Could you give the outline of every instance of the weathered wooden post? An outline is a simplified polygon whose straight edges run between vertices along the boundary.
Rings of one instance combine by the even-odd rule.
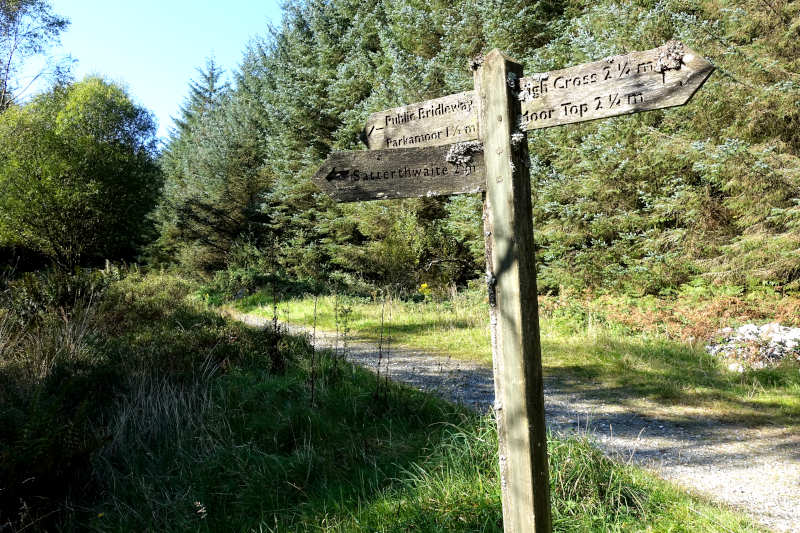
[[[479,128],[484,147],[486,190],[484,194],[484,224],[495,390],[495,410],[498,429],[504,527],[506,532],[548,532],[552,530],[550,502],[547,449],[533,231],[528,149],[526,135],[520,131],[521,109],[518,90],[523,67],[495,49],[487,55],[475,72],[475,85],[478,97]]]
[[[713,65],[676,40],[655,49],[610,57],[599,61],[523,78],[522,67],[495,49],[475,65],[475,90],[382,111],[368,117],[363,138],[370,150],[332,153],[312,179],[319,187],[341,202],[484,192],[484,219],[495,391],[495,408],[498,427],[504,530],[508,533],[547,532],[552,530],[533,232],[528,149],[525,131],[686,104],[714,70]]]

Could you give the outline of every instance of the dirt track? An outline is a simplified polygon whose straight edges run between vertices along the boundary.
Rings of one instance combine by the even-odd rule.
[[[683,416],[678,423],[666,408],[644,404],[619,390],[619,401],[611,402],[589,392],[578,392],[569,384],[545,377],[546,416],[549,428],[556,433],[589,433],[607,454],[617,459],[632,461],[684,486],[693,491],[739,508],[767,527],[780,532],[800,532],[800,436],[782,427],[748,427],[695,416]],[[478,410],[489,409],[493,403],[492,368],[474,363],[435,356],[411,349],[392,347],[388,357],[383,354],[380,374]],[[376,371],[378,363],[378,351],[374,344],[348,343],[348,360]],[[333,348],[337,342],[334,334],[318,331],[314,338],[317,349]],[[238,319],[253,326],[263,327],[268,320],[251,315],[239,315]],[[302,328],[291,328],[293,333],[309,334]]]

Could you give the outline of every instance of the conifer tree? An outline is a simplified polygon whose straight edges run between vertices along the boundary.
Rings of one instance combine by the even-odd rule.
[[[478,197],[336,205],[308,181],[330,150],[360,148],[359,132],[371,112],[473,88],[467,61],[497,46],[523,62],[527,73],[543,72],[635,50],[654,48],[675,37],[714,61],[719,69],[686,107],[533,132],[529,134],[541,290],[599,287],[654,293],[671,290],[695,278],[741,284],[800,284],[798,179],[800,164],[800,125],[796,23],[799,13],[792,3],[781,4],[779,17],[757,2],[687,4],[682,0],[639,2],[551,0],[500,2],[496,0],[420,1],[295,0],[287,4],[282,24],[250,45],[230,87],[204,111],[201,95],[210,82],[192,86],[198,107],[187,107],[163,161],[172,182],[168,199],[180,199],[172,209],[174,241],[215,251],[212,263],[223,264],[231,243],[243,236],[269,248],[287,275],[342,275],[411,286],[427,278],[462,280],[481,271],[482,247]]]

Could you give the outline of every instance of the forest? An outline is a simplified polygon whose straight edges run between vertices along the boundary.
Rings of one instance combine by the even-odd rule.
[[[412,292],[423,282],[441,290],[477,278],[483,267],[479,195],[336,206],[308,181],[329,151],[361,148],[359,134],[369,112],[471,89],[470,58],[493,47],[502,48],[534,74],[633,50],[653,48],[675,37],[704,54],[718,69],[688,107],[532,132],[529,141],[540,291],[552,294],[564,289],[624,291],[639,294],[668,294],[687,282],[796,289],[798,278],[798,145],[797,34],[793,2],[778,2],[773,10],[761,2],[580,2],[548,1],[531,2],[298,2],[286,6],[283,23],[249,45],[238,69],[226,73],[211,60],[200,68],[163,150],[155,150],[152,127],[132,110],[116,109],[120,122],[92,126],[117,128],[112,132],[94,131],[94,141],[116,134],[130,154],[109,154],[108,159],[126,156],[132,178],[116,185],[96,166],[97,178],[74,183],[73,193],[82,199],[71,207],[91,216],[67,215],[61,244],[42,227],[58,214],[43,215],[39,204],[18,205],[32,190],[25,182],[3,191],[0,237],[6,267],[23,256],[30,265],[56,264],[65,269],[101,264],[104,259],[177,266],[187,272],[236,277],[258,262],[257,274],[327,286],[342,284],[352,290],[389,286]],[[38,161],[18,131],[34,133],[41,122],[64,93],[89,98],[56,86],[51,93],[3,114],[4,150],[3,183],[18,183],[13,174]],[[100,219],[108,234],[85,239],[87,228],[74,227],[78,220],[90,228]],[[81,119],[89,119],[92,105],[116,105],[111,94],[102,102],[86,101]],[[56,194],[40,188],[35,194],[43,201],[56,199]],[[90,195],[86,182],[111,194]],[[118,194],[133,201],[101,204]],[[53,165],[69,165],[66,157],[53,157]],[[117,227],[123,210],[126,228]]]
[[[800,425],[800,356],[778,368],[729,372],[697,344],[720,328],[751,319],[800,324],[800,1],[778,0],[287,0],[280,21],[249,41],[236,68],[223,69],[213,58],[198,67],[167,139],[159,139],[153,114],[137,103],[123,84],[97,75],[76,80],[67,67],[54,69],[46,89],[28,96],[19,74],[25,60],[47,52],[69,25],[68,13],[56,13],[47,0],[0,0],[0,532],[29,530],[154,531],[408,531],[497,531],[500,523],[499,492],[496,481],[496,440],[492,420],[391,383],[382,394],[371,373],[347,367],[336,351],[317,356],[308,339],[281,334],[277,319],[295,320],[348,335],[352,326],[373,341],[394,330],[400,343],[486,360],[482,194],[337,204],[310,179],[333,151],[365,149],[363,127],[370,113],[473,89],[472,60],[497,47],[523,65],[527,76],[680,40],[712,62],[716,71],[686,106],[528,132],[538,292],[545,329],[593,343],[594,323],[645,343],[674,342],[664,359],[699,361],[691,379],[670,375],[656,392],[632,377],[625,385],[669,404],[695,386],[698,401],[763,422],[776,409],[778,424]],[[560,440],[552,436],[553,491],[555,530],[713,530],[702,513],[723,517],[719,531],[759,531],[747,519],[690,497],[630,467],[607,460],[589,440]],[[477,340],[414,339],[408,327],[384,325],[384,308],[396,304],[398,316],[424,316],[416,304],[465,313],[450,329],[471,328]],[[616,379],[618,367],[581,368],[566,350],[556,366],[599,381]],[[273,330],[252,330],[226,317],[233,309],[274,318]],[[734,399],[749,389],[754,411]],[[342,456],[324,449],[333,432]],[[424,492],[441,483],[442,495]],[[367,428],[362,419],[383,420]]]

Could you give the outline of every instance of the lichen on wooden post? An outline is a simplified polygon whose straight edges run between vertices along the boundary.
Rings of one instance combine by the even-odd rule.
[[[522,67],[496,50],[492,50],[474,72],[478,105],[479,127],[484,147],[484,160],[487,184],[484,199],[484,221],[487,262],[487,283],[490,294],[490,315],[495,383],[495,408],[498,430],[504,525],[505,533],[548,532],[552,529],[538,314],[530,184],[527,143],[518,128],[520,118],[519,81],[522,77]]]

